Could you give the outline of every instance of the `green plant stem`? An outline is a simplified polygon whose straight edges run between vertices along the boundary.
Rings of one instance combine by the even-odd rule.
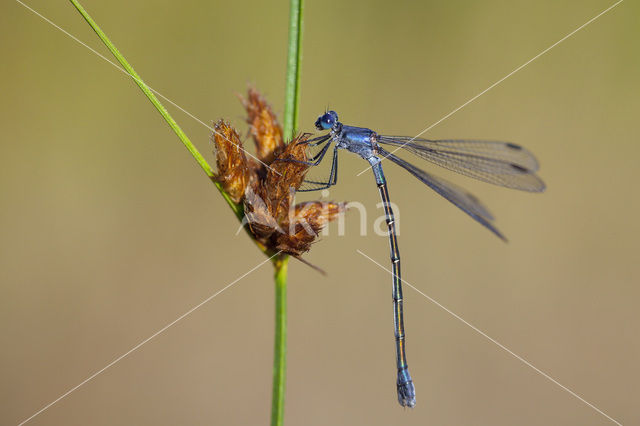
[[[275,297],[276,301],[275,320],[274,356],[273,377],[272,402],[271,423],[272,426],[279,426],[283,425],[284,417],[284,406],[286,377],[287,311],[287,273],[289,257],[285,255],[274,260],[275,278]]]
[[[300,70],[302,50],[303,3],[303,0],[290,0],[289,38],[288,43],[288,49],[285,92],[284,127],[284,135],[285,139],[292,139],[298,126],[298,119],[300,83]]]
[[[176,134],[206,174],[212,180],[239,220],[242,220],[244,214],[242,205],[234,203],[229,196],[223,189],[219,182],[213,179],[214,175],[213,170],[177,123],[172,117],[150,89],[139,76],[133,68],[88,13],[80,4],[77,0],[69,0],[79,12],[118,61],[129,74]]]
[[[286,329],[287,317],[286,302],[287,268],[289,256],[282,254],[276,257],[274,261],[276,290],[274,359],[272,407],[271,424],[275,426],[282,426],[284,419],[284,409],[286,362]],[[243,206],[233,202],[216,179],[213,170],[169,113],[120,52],[77,0],[70,1],[124,68],[173,130],[203,170],[216,186],[240,221],[244,218]],[[287,139],[292,138],[298,124],[302,26],[302,0],[290,0],[289,40],[286,78],[285,101],[284,134]],[[261,250],[269,256],[274,254],[252,238]],[[249,229],[245,228],[250,235]]]
[[[284,408],[286,377],[286,354],[287,350],[286,343],[287,306],[286,302],[287,296],[287,272],[288,256],[284,255],[274,262],[275,274],[275,327],[272,399],[271,426],[282,426],[284,422]],[[300,92],[300,70],[302,47],[303,0],[290,0],[290,10],[287,63],[286,70],[285,99],[284,126],[283,132],[285,140],[292,139],[297,128]]]

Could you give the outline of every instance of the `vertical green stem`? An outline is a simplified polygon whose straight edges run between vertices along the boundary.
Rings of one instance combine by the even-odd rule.
[[[273,376],[271,426],[282,426],[284,422],[284,404],[286,379],[286,337],[287,311],[286,307],[287,289],[287,273],[288,255],[283,255],[274,262],[275,274],[275,294],[276,298],[275,311],[274,363]],[[303,12],[303,0],[290,0],[290,9],[289,32],[285,93],[284,134],[285,140],[292,138],[298,126],[301,51]]]
[[[298,124],[299,95],[300,79],[300,69],[302,49],[303,2],[303,0],[290,0],[290,9],[289,32],[287,64],[286,75],[285,98],[284,123],[284,134],[285,140],[292,138],[297,128]]]
[[[274,260],[275,276],[275,296],[276,300],[275,319],[274,365],[273,370],[273,380],[272,401],[271,426],[279,426],[283,425],[284,417],[284,406],[286,374],[287,312],[287,269],[289,257],[285,255]]]
[[[272,411],[271,422],[272,426],[282,426],[284,419],[284,408],[286,361],[286,326],[287,320],[286,295],[288,256],[283,254],[278,256],[274,262],[276,291],[274,360],[273,379]],[[286,140],[292,138],[298,124],[301,51],[303,7],[303,0],[290,0],[290,12],[288,54],[286,74],[284,132]],[[212,169],[169,113],[155,96],[150,88],[145,84],[125,58],[77,0],[69,0],[80,13],[160,113],[207,175],[213,179],[214,174]],[[213,180],[227,202],[239,218],[243,217],[242,206],[233,202],[217,181]]]

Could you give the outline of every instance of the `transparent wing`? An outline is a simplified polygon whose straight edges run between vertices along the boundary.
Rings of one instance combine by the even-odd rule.
[[[506,241],[506,239],[503,235],[492,223],[493,217],[486,207],[473,195],[464,189],[442,179],[436,177],[416,167],[402,159],[382,149],[381,154],[390,160],[408,171],[439,194],[469,215],[475,220],[490,230],[500,238]]]
[[[539,167],[536,159],[531,153],[521,146],[507,142],[475,140],[433,140],[405,137],[378,135],[377,143],[398,147],[408,151],[426,160],[445,168],[479,180],[505,187],[533,192],[543,192],[546,184],[535,174]]]

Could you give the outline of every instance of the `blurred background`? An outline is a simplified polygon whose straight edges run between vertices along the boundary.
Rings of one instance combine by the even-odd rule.
[[[17,3],[8,0],[0,6],[2,145],[0,159],[0,424],[19,423],[265,259],[242,232],[229,208],[146,98],[125,75]],[[387,165],[391,197],[399,207],[403,278],[623,424],[640,424],[639,254],[640,217],[637,121],[640,110],[640,7],[626,1],[426,133],[428,138],[484,138],[514,141],[537,155],[548,191],[532,195],[475,182],[422,163],[425,168],[468,188],[488,205],[510,241],[507,245],[401,169]],[[358,212],[346,213],[347,235],[338,237],[335,225],[305,258],[329,272],[326,278],[296,260],[290,263],[287,425],[449,425],[604,425],[613,423],[408,287],[404,291],[409,362],[419,397],[415,410],[401,409],[396,400],[390,276],[355,250],[388,266],[388,240],[372,232],[379,199],[371,172],[355,177],[367,163],[342,152],[339,182],[328,198],[362,202],[368,209],[367,235],[361,236]],[[312,132],[315,119],[327,106],[338,111],[342,122],[374,128],[381,133],[415,135],[611,5],[614,1],[348,2],[325,0],[306,3],[300,130]],[[267,424],[270,413],[273,324],[273,269],[266,264],[32,420],[32,425]],[[245,135],[244,111],[235,96],[253,83],[282,115],[289,2],[140,2],[84,0],[89,11],[148,84],[206,123],[226,117]],[[69,2],[27,0],[28,5],[111,59],[107,51]],[[175,108],[166,105],[200,150],[213,162],[208,129]]]

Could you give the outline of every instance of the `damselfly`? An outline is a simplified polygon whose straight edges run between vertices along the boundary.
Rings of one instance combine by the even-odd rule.
[[[393,154],[397,149],[404,149],[421,158],[458,173],[490,183],[510,188],[533,192],[542,192],[546,186],[535,173],[538,169],[538,164],[534,156],[521,146],[507,142],[472,140],[432,140],[416,138],[379,135],[370,129],[344,125],[338,121],[338,114],[334,111],[329,111],[320,116],[315,123],[317,130],[329,130],[328,134],[304,142],[308,147],[309,156],[307,164],[317,166],[323,160],[331,145],[335,142],[329,175],[327,180],[309,179],[299,191],[310,191],[324,189],[337,183],[337,149],[345,149],[360,156],[370,163],[382,199],[389,236],[393,277],[393,289],[394,325],[396,348],[398,401],[403,406],[413,407],[415,403],[415,390],[407,365],[405,351],[405,335],[403,319],[403,299],[401,282],[400,259],[393,211],[391,207],[387,184],[382,167],[382,160],[387,159],[403,168],[501,238],[506,239],[492,223],[493,217],[477,198],[460,187],[432,175]],[[386,151],[381,145],[396,147],[393,152]]]

